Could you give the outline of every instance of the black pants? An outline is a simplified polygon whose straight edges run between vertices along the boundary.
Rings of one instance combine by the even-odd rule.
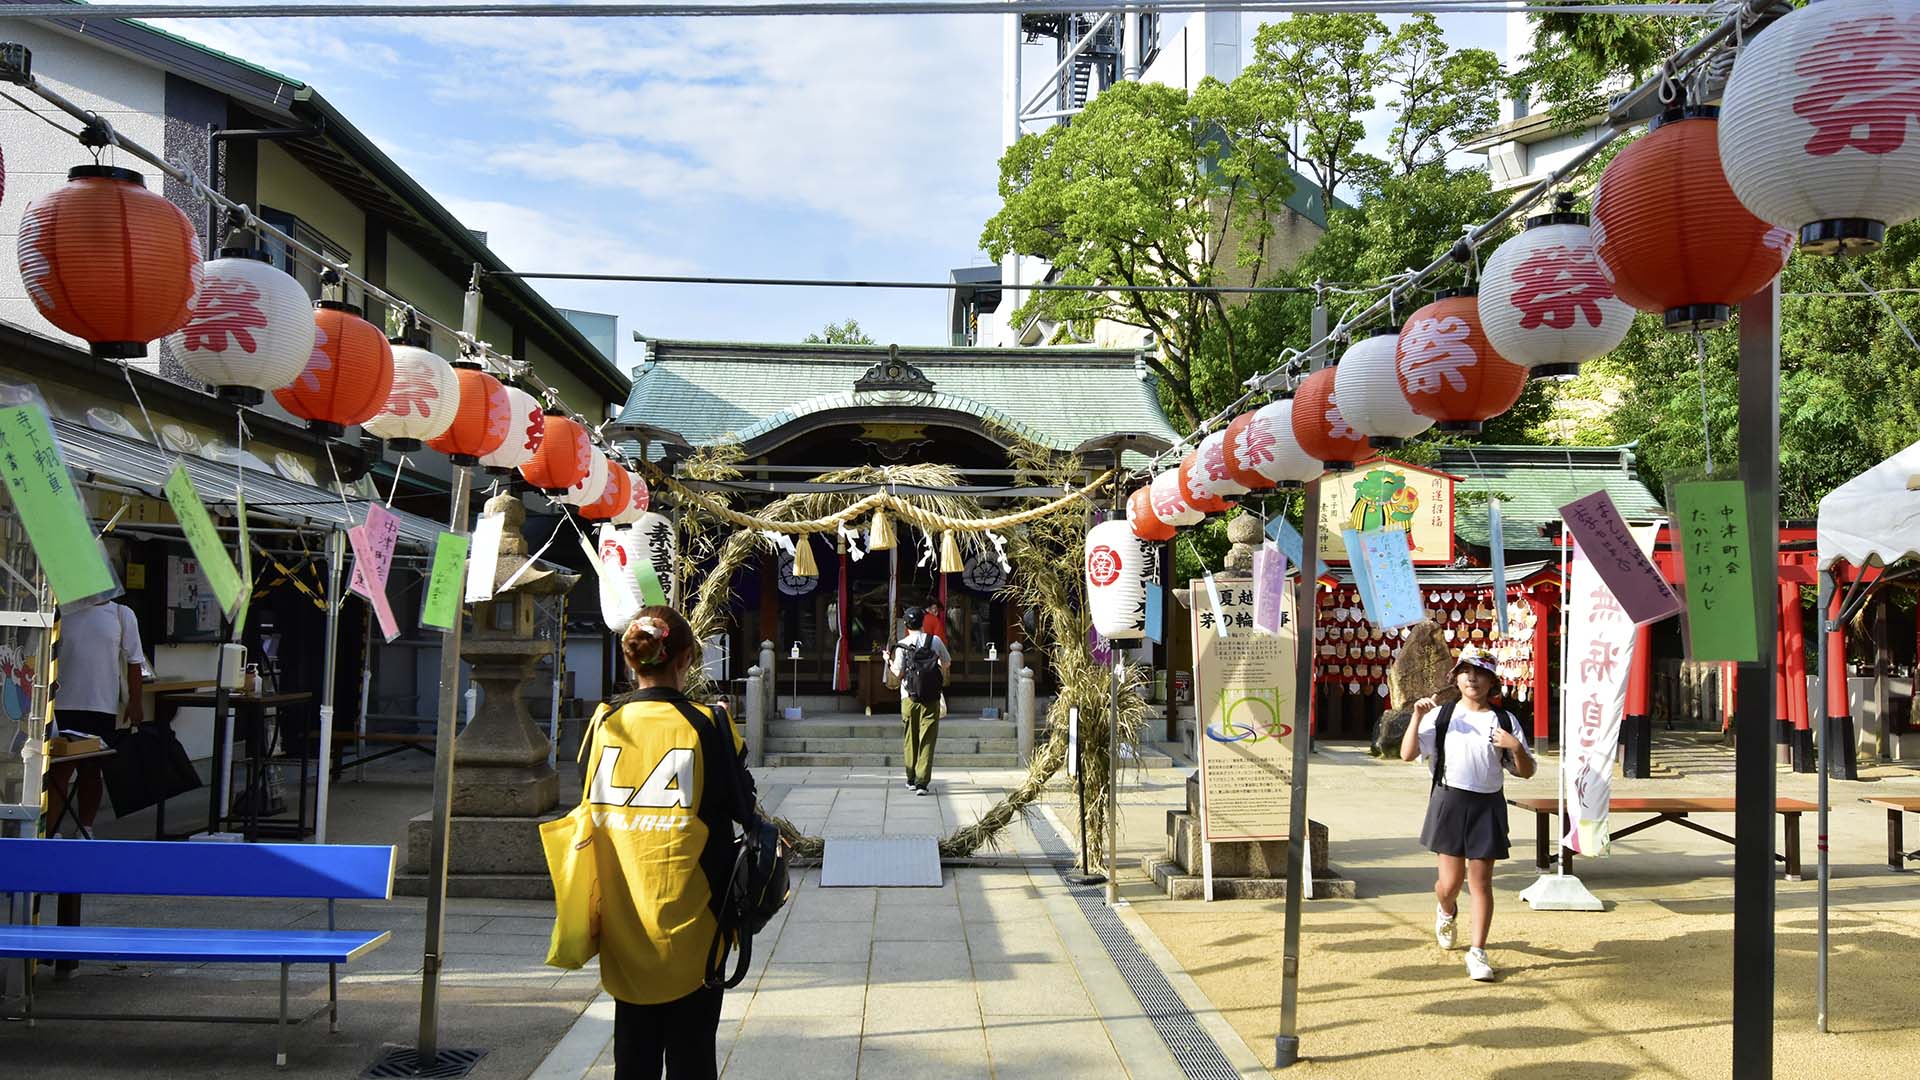
[[[717,1077],[716,1038],[723,993],[722,989],[701,989],[674,1001],[646,1006],[616,1000],[615,1033],[615,1080],[660,1080],[664,1063],[666,1080],[713,1080]]]

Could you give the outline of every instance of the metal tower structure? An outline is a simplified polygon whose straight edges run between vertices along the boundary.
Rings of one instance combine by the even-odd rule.
[[[1119,13],[1005,15],[1003,21],[1003,143],[1009,146],[1028,130],[1061,122],[1080,112],[1091,98],[1120,80],[1136,81],[1158,53],[1159,16],[1152,8],[1142,7]],[[1031,88],[1023,86],[1021,67],[1022,45],[1052,40],[1057,65]]]

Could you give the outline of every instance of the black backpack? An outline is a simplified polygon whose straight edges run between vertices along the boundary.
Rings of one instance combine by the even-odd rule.
[[[1432,788],[1445,787],[1444,776],[1446,738],[1455,702],[1450,702],[1440,707],[1436,720],[1435,741],[1435,751],[1433,757]],[[1506,710],[1496,706],[1492,708],[1497,723],[1511,735],[1519,736],[1518,721]],[[1511,762],[1512,756],[1510,751],[1502,751],[1503,761]]]
[[[788,901],[791,889],[788,855],[777,826],[758,811],[752,778],[727,735],[733,725],[725,710],[716,706],[711,720],[687,702],[676,700],[675,705],[700,734],[706,763],[728,763],[712,775],[727,775],[730,784],[731,819],[748,822],[735,841],[728,882],[712,902],[718,928],[710,947],[704,985],[709,988],[733,988],[743,981],[752,957],[752,939]],[[737,944],[740,956],[732,976],[726,975],[726,958]]]
[[[901,647],[906,650],[902,679],[902,683],[910,700],[922,705],[937,706],[945,687],[938,654],[930,635],[920,645],[913,645],[903,642]]]

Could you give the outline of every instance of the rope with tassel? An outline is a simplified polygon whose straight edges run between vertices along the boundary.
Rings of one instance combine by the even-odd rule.
[[[735,510],[687,487],[668,475],[661,477],[662,483],[680,500],[722,522],[744,529],[796,535],[836,532],[840,526],[871,511],[875,512],[872,550],[886,550],[896,538],[887,511],[920,527],[954,533],[979,533],[1012,528],[1050,516],[1079,501],[1090,499],[1115,475],[1111,468],[1082,487],[1043,504],[999,517],[976,519],[955,518],[917,505],[905,497],[878,491],[829,516],[809,521],[776,521]],[[877,539],[884,537],[885,548]]]

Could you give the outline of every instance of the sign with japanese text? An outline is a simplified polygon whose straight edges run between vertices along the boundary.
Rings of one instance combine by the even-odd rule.
[[[1302,536],[1284,517],[1275,517],[1269,521],[1265,529],[1266,535],[1276,543],[1289,562],[1296,567],[1302,564],[1304,557]],[[1325,577],[1330,571],[1324,557],[1316,558],[1317,569],[1316,577]]]
[[[1691,660],[1754,662],[1760,659],[1752,559],[1744,485],[1738,481],[1702,481],[1677,484],[1672,488],[1674,520],[1684,568],[1689,656]]]
[[[1357,534],[1373,605],[1370,617],[1373,625],[1383,630],[1394,630],[1420,622],[1425,618],[1425,608],[1413,564],[1402,534],[1392,531],[1374,530]]]
[[[356,557],[350,578],[349,591],[377,602],[377,593],[383,593],[389,578],[393,554],[398,541],[399,519],[382,504],[375,502],[368,505],[365,521],[360,528],[368,545],[369,557],[362,557],[358,546],[354,548]]]
[[[1276,633],[1280,628],[1284,605],[1285,583],[1287,560],[1275,542],[1268,540],[1255,552],[1253,569],[1254,581],[1254,629],[1264,633]]]
[[[1454,477],[1381,457],[1345,472],[1327,474],[1321,481],[1320,522],[1320,551],[1342,551],[1340,540],[1344,531],[1400,531],[1410,538],[1411,560],[1414,565],[1450,565],[1454,558]]]
[[[1569,582],[1565,685],[1564,767],[1562,777],[1569,821],[1564,845],[1583,855],[1605,855],[1608,848],[1612,767],[1625,708],[1628,677],[1637,627],[1577,539],[1572,552]]]
[[[1212,612],[1198,603],[1193,606],[1195,696],[1201,780],[1202,840],[1207,843],[1282,839],[1288,835],[1294,722],[1296,629],[1291,595],[1284,593],[1277,634],[1241,632],[1222,639],[1212,632]],[[1252,630],[1255,583],[1251,579],[1217,579],[1221,616]],[[1193,596],[1200,597],[1205,583],[1193,581]]]
[[[177,461],[162,489],[213,593],[221,613],[230,618],[238,612],[242,591],[242,581],[183,464]]]
[[[452,630],[459,618],[465,582],[466,563],[470,545],[470,537],[442,531],[436,542],[420,620],[421,626],[447,631]]]
[[[386,591],[385,570],[374,575],[380,579],[369,599],[385,640],[391,642],[398,638],[400,631]],[[354,556],[356,566],[378,566],[381,562],[367,523],[347,529],[347,539]]]
[[[0,409],[0,472],[57,602],[64,604],[114,591],[116,584],[61,455],[46,414],[38,405],[20,405]]]
[[[1606,491],[1598,491],[1559,508],[1566,525],[1581,548],[1585,549],[1592,564],[1635,626],[1649,623],[1680,612],[1682,603],[1637,542]]]

